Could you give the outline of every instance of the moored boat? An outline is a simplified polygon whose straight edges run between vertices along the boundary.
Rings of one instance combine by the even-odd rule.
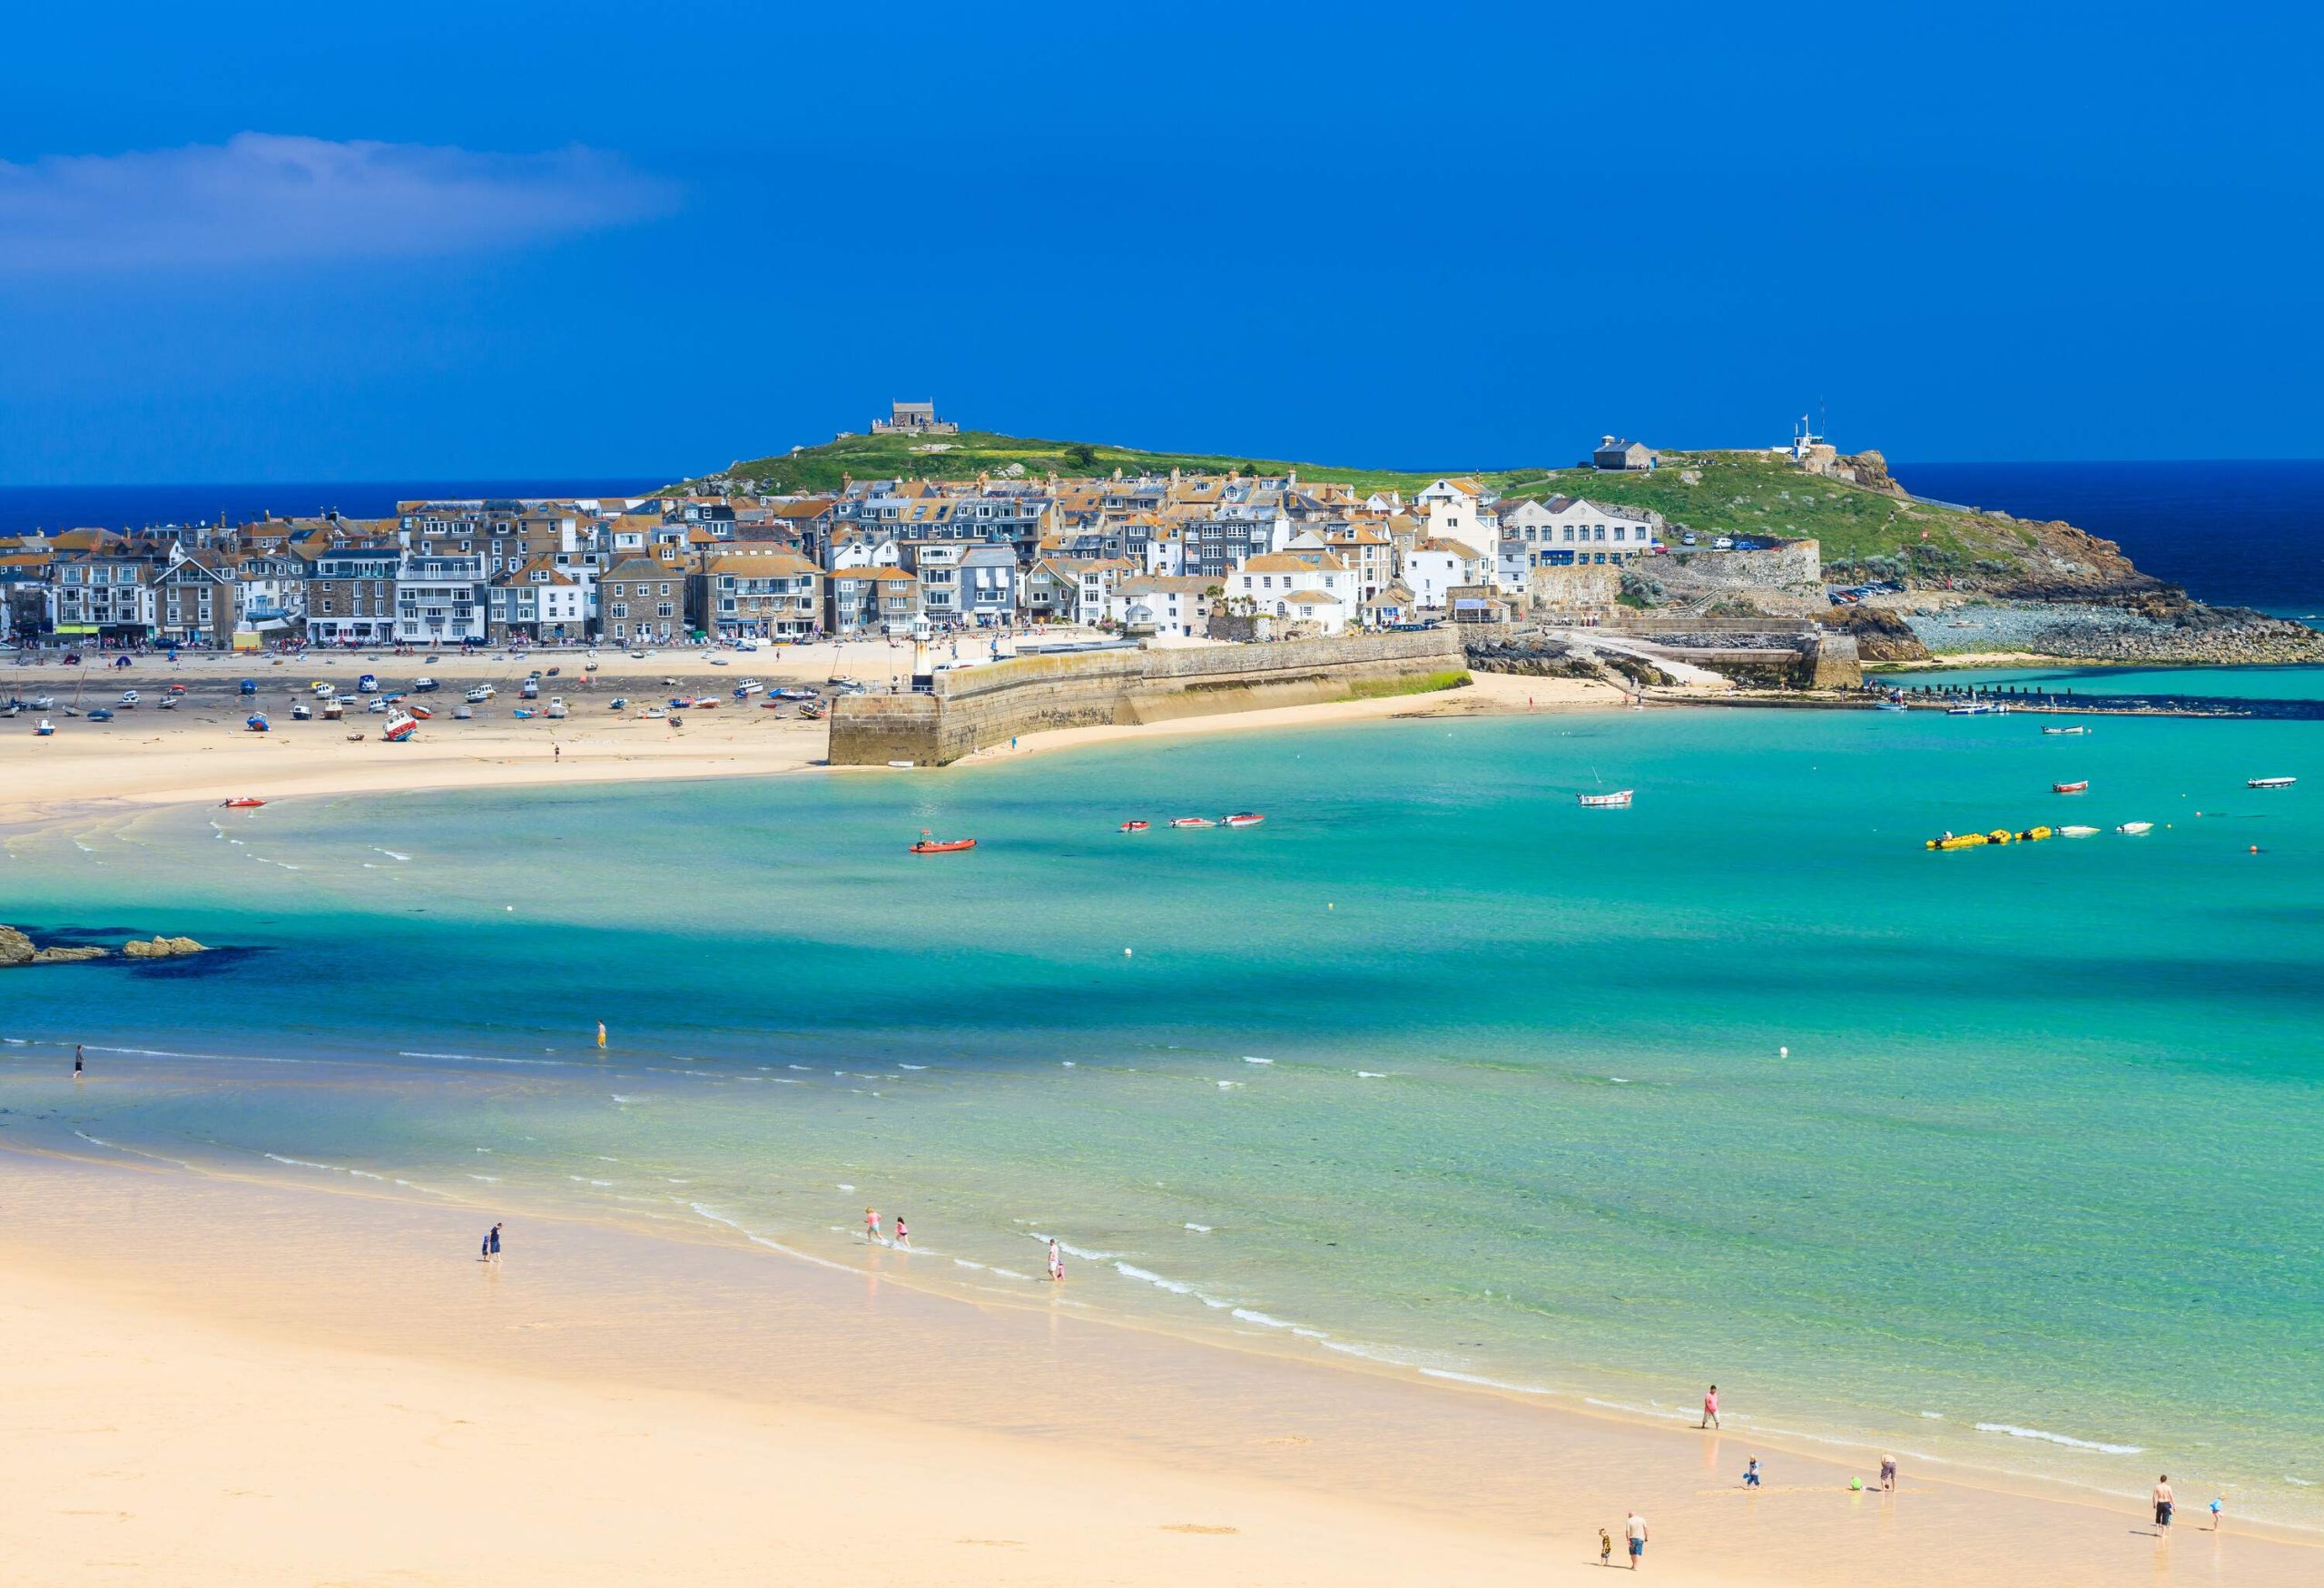
[[[1210,828],[1217,824],[1210,819],[1197,816],[1186,816],[1172,820],[1168,824],[1173,828]]]
[[[2053,783],[2053,793],[2060,794],[2071,794],[2086,793],[2090,785],[2087,779],[2078,781]]]
[[[2043,726],[2041,731],[2044,735],[2080,735],[2087,734],[2089,730],[2086,725],[2070,725],[2066,726]]]
[[[2061,835],[2075,838],[2085,837],[2097,834],[2101,829],[2095,826],[2083,824],[2064,825],[2058,830]]]
[[[1147,820],[1134,819],[1121,823],[1118,830],[1124,833],[1133,833],[1148,831],[1151,825]]]
[[[2288,776],[2248,778],[2246,787],[2256,790],[2286,788],[2295,785],[2297,777]]]
[[[387,742],[399,743],[406,741],[415,734],[419,725],[418,720],[407,712],[399,710],[389,715],[385,725],[382,736]]]
[[[245,796],[227,800],[222,803],[222,808],[236,809],[258,808],[264,805],[266,802],[261,798]]]
[[[1259,824],[1265,820],[1264,814],[1250,812],[1243,812],[1230,814],[1224,818],[1223,825],[1231,828],[1251,827]]]
[[[2132,835],[2143,834],[2151,831],[2153,825],[2152,822],[2138,821],[2122,824],[2114,830],[2120,833]]]
[[[953,853],[975,849],[978,841],[973,838],[946,841],[936,841],[928,830],[923,830],[921,839],[911,846],[911,853],[917,854]]]
[[[1632,804],[1634,790],[1625,789],[1601,794],[1586,794],[1577,795],[1579,804],[1585,808],[1627,808]]]

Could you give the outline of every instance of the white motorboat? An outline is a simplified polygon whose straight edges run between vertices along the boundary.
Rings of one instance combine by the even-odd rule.
[[[2247,779],[2247,788],[2255,790],[2289,788],[2296,784],[2298,778],[2291,776],[2275,776]]]
[[[1634,790],[1624,789],[1602,794],[1586,794],[1577,795],[1579,804],[1585,808],[1627,808],[1632,804]]]

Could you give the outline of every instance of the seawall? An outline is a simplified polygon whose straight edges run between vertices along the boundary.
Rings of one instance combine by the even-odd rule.
[[[1355,698],[1369,693],[1416,689],[1448,675],[1467,680],[1461,636],[1446,628],[1422,632],[1159,650],[1130,650],[1030,656],[934,675],[931,695],[840,696],[832,706],[830,763],[834,765],[943,764],[1019,734],[1062,727],[1131,725],[1190,716]]]

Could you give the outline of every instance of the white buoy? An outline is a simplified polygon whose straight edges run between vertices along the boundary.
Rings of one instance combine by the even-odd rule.
[[[1133,949],[1127,947],[1123,951],[1125,957],[1132,957],[1134,953]]]
[[[505,910],[509,912],[513,912],[513,905],[505,906]]]
[[[1778,1050],[1778,1054],[1779,1058],[1788,1059],[1789,1050],[1787,1046],[1779,1046]]]

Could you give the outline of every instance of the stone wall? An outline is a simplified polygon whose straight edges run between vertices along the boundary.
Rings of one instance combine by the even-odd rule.
[[[1353,698],[1374,687],[1390,691],[1465,671],[1461,636],[1450,629],[1250,645],[1035,656],[935,675],[931,695],[842,695],[832,706],[830,762],[833,765],[942,764],[1023,733],[1062,727],[1147,723],[1182,717]]]
[[[1820,544],[1811,538],[1761,551],[1721,551],[1702,547],[1673,547],[1668,557],[1656,558],[1644,567],[1674,597],[1787,588],[1796,587],[1821,587]]]

